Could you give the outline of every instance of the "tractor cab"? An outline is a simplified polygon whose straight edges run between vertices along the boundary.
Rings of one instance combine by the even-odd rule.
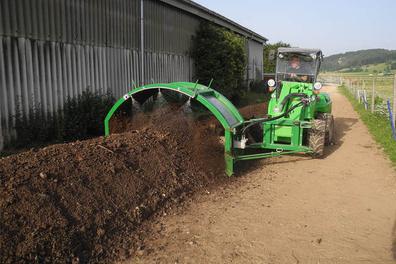
[[[294,82],[315,83],[320,67],[323,57],[321,50],[312,49],[290,48],[279,48],[278,50],[276,68],[276,81],[290,81]]]

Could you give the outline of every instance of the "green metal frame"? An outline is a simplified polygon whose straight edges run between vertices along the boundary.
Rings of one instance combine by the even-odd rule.
[[[119,107],[127,100],[131,98],[134,94],[150,90],[162,89],[171,90],[185,95],[199,102],[209,110],[219,121],[224,128],[225,132],[225,154],[226,172],[228,176],[233,174],[234,157],[233,154],[233,132],[234,128],[243,124],[244,123],[244,119],[234,105],[225,97],[216,91],[206,86],[197,83],[183,82],[173,82],[175,83],[163,84],[152,84],[136,88],[126,94],[116,102],[107,115],[104,122],[105,132],[105,136],[110,136],[110,120]]]
[[[239,161],[275,157],[283,155],[298,154],[308,154],[313,152],[308,146],[305,146],[303,141],[304,129],[310,129],[312,120],[315,119],[317,113],[331,113],[332,103],[328,94],[322,93],[316,95],[313,90],[313,84],[308,83],[290,82],[283,82],[279,97],[277,97],[277,91],[273,91],[268,108],[268,117],[272,117],[279,116],[292,107],[300,103],[301,99],[297,98],[291,98],[284,107],[283,109],[280,109],[280,104],[287,95],[294,93],[301,93],[305,94],[312,99],[315,98],[312,102],[304,106],[302,105],[297,107],[286,116],[275,120],[262,122],[263,134],[263,141],[247,145],[245,149],[233,149],[234,162]],[[246,124],[256,121],[255,119],[245,121]],[[247,153],[252,150],[256,150],[254,154]],[[278,139],[281,137],[286,140],[282,142]]]
[[[225,132],[225,142],[224,146],[226,174],[230,176],[234,173],[234,165],[237,161],[257,159],[299,153],[310,153],[313,151],[308,147],[303,145],[303,130],[311,127],[311,121],[314,119],[317,112],[331,113],[331,101],[329,96],[323,93],[316,96],[316,100],[305,107],[301,106],[295,108],[288,116],[275,120],[262,122],[263,132],[263,142],[259,143],[248,144],[244,150],[237,147],[236,142],[241,142],[242,139],[241,130],[245,125],[253,121],[258,121],[254,119],[245,121],[235,106],[225,97],[211,88],[197,83],[183,82],[175,82],[166,84],[152,84],[136,88],[126,94],[116,102],[107,115],[104,122],[105,130],[105,136],[109,136],[110,132],[110,120],[114,114],[121,105],[135,94],[146,91],[160,89],[171,90],[185,95],[199,102],[209,110],[219,121],[224,128]],[[291,93],[304,93],[310,96],[315,96],[313,90],[312,84],[289,82],[284,82],[281,93],[277,99],[276,92],[273,93],[269,104],[268,117],[277,116],[281,114],[291,107],[299,103],[300,99],[291,99],[282,111],[275,111],[285,96]],[[280,136],[288,142],[283,142],[279,140]],[[250,151],[254,151],[253,155]]]
[[[311,127],[311,122],[319,112],[326,113],[331,113],[332,103],[328,94],[324,93],[315,94],[312,83],[289,82],[284,81],[278,97],[276,95],[276,91],[272,94],[268,109],[268,116],[276,116],[283,113],[300,102],[301,98],[291,98],[283,108],[283,110],[279,110],[281,103],[285,97],[291,94],[304,94],[312,100],[309,104],[304,106],[302,105],[293,110],[288,116],[280,119],[263,123],[263,141],[261,147],[265,149],[281,149],[289,151],[299,151],[309,153],[310,149],[303,145],[303,141],[304,129],[307,129]]]

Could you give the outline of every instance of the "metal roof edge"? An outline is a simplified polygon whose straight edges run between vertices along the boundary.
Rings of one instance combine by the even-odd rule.
[[[160,1],[172,6],[190,13],[224,27],[231,29],[231,30],[256,41],[265,44],[268,40],[268,39],[253,31],[225,17],[191,0],[160,0]]]

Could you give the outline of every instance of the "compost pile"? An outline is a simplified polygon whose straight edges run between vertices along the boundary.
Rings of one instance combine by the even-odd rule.
[[[24,153],[0,159],[0,263],[86,263],[109,262],[126,258],[132,254],[139,239],[137,230],[141,223],[160,210],[168,203],[176,202],[192,192],[225,179],[223,172],[223,147],[218,138],[218,132],[214,133],[210,123],[191,121],[183,115],[165,109],[153,116],[149,122],[124,133],[85,141],[55,145],[41,149],[33,149]]]

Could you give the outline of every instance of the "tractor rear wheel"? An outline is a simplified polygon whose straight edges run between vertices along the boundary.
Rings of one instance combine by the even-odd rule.
[[[323,156],[325,143],[326,129],[326,121],[319,119],[314,119],[313,122],[312,127],[309,131],[308,136],[308,140],[309,148],[311,148],[312,152],[312,156],[315,158],[319,158]]]
[[[319,113],[317,116],[317,118],[325,121],[326,122],[326,126],[325,145],[327,146],[332,145],[334,142],[335,127],[334,126],[334,118],[332,114],[326,113]]]
[[[334,123],[334,119],[333,115],[328,115],[327,123],[326,126],[326,130],[325,145],[329,146],[330,145],[334,144],[334,138],[335,130]]]

